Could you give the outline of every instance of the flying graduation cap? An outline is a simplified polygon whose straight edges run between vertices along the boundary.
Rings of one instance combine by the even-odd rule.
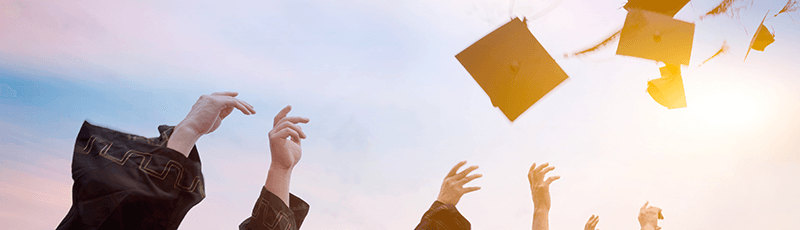
[[[769,45],[775,41],[774,36],[767,28],[767,27],[762,24],[754,37],[754,40],[750,43],[752,43],[750,47],[754,50],[760,51],[764,51],[765,47]]]
[[[506,116],[512,122],[530,107],[562,82],[568,78],[566,74],[528,29],[526,24],[519,19],[515,18],[479,40],[455,56],[475,80],[488,95],[493,105],[501,110]]]
[[[688,65],[690,60],[695,24],[677,20],[668,15],[635,8],[630,8],[620,35],[620,40],[616,54],[621,55],[643,58],[671,64],[676,64]]]
[[[649,81],[647,91],[655,101],[669,109],[682,108],[687,107],[684,88],[679,65],[666,64],[666,66],[659,68],[662,78],[654,79]]]
[[[658,13],[672,17],[686,5],[690,0],[629,0],[623,7],[628,10],[633,9],[638,9]]]
[[[748,56],[751,49],[763,52],[766,47],[775,41],[774,36],[767,28],[763,23],[766,17],[769,13],[768,11],[761,23],[758,30],[757,30],[752,39],[744,60],[746,60],[747,56]]]

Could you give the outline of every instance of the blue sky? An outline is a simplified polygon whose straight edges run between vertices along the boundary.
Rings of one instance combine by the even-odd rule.
[[[438,1],[326,1],[243,1],[236,3],[212,1],[83,1],[79,2],[0,0],[0,85],[5,85],[0,104],[0,220],[11,228],[55,228],[70,206],[70,165],[72,145],[83,120],[143,136],[157,136],[157,125],[179,123],[200,95],[221,91],[236,91],[259,112],[251,117],[233,113],[218,130],[196,143],[202,157],[208,197],[187,215],[180,229],[233,229],[250,213],[269,166],[267,136],[274,114],[290,103],[294,114],[312,119],[303,128],[309,138],[303,142],[304,153],[292,179],[291,191],[310,203],[311,209],[303,229],[412,229],[435,198],[444,175],[457,161],[466,160],[485,176],[470,183],[483,189],[464,196],[457,207],[477,229],[530,229],[532,208],[526,174],[531,163],[550,162],[562,178],[552,184],[551,228],[580,229],[591,214],[602,216],[598,228],[638,228],[636,213],[645,200],[664,209],[664,229],[789,229],[799,212],[796,179],[800,177],[800,100],[799,47],[800,25],[798,12],[778,16],[765,22],[776,35],[776,41],[763,52],[754,51],[742,62],[751,35],[768,9],[773,15],[786,1],[758,1],[737,17],[721,16],[699,20],[699,15],[713,8],[719,1],[692,1],[675,18],[696,23],[691,65],[682,68],[688,108],[672,110],[659,106],[645,91],[648,80],[660,77],[657,64],[647,60],[614,55],[615,45],[581,58],[562,58],[563,54],[591,46],[621,26],[626,16],[622,0],[585,1],[563,0],[551,12],[528,23],[531,31],[571,78],[510,124],[453,56],[509,19],[509,1],[462,0]],[[511,14],[531,16],[555,1],[516,1]],[[697,67],[720,47],[724,39],[731,46],[730,52]]]

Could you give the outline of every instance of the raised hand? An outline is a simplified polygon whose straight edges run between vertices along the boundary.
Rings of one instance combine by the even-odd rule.
[[[287,114],[291,111],[291,107],[289,104],[277,114],[274,119],[273,128],[269,133],[269,137],[272,160],[272,167],[278,167],[279,169],[290,170],[298,163],[302,155],[301,146],[301,139],[305,139],[306,135],[297,124],[310,122],[308,118],[300,117],[287,117]]]
[[[661,209],[657,207],[649,206],[648,207],[649,201],[641,207],[639,212],[638,219],[643,230],[658,230],[662,228],[657,226],[658,218],[664,219],[660,215]]]
[[[595,228],[599,221],[599,216],[592,215],[589,219],[585,225],[585,230],[596,230],[596,228]]]
[[[291,106],[286,106],[274,118],[273,128],[269,133],[269,137],[271,156],[272,161],[269,170],[264,188],[280,198],[289,207],[289,188],[291,175],[293,168],[299,161],[302,155],[301,146],[301,139],[305,139],[306,135],[297,124],[310,122],[308,118],[300,117],[286,117],[291,110]]]
[[[532,197],[534,204],[535,209],[549,211],[551,203],[550,199],[549,186],[552,182],[560,178],[560,176],[552,176],[544,180],[546,173],[555,169],[552,166],[548,167],[549,164],[547,163],[542,164],[537,167],[535,162],[529,169],[528,177],[529,181],[531,187]]]
[[[466,183],[483,176],[480,174],[467,175],[471,172],[478,168],[478,166],[471,166],[464,170],[457,173],[458,169],[466,163],[466,161],[461,161],[450,170],[444,180],[437,200],[445,204],[449,204],[456,205],[464,194],[479,190],[481,187],[463,187]]]
[[[178,125],[182,125],[189,130],[201,135],[207,134],[216,130],[219,126],[224,118],[231,114],[234,108],[239,110],[246,115],[256,114],[254,108],[246,102],[235,98],[239,94],[236,92],[218,92],[210,95],[202,95],[193,106],[191,110],[184,120]]]
[[[236,92],[219,92],[209,95],[202,95],[195,103],[187,116],[176,126],[167,146],[187,156],[196,142],[201,136],[215,131],[220,125],[223,119],[230,115],[234,108],[247,115],[255,114],[255,111],[251,105],[244,101],[234,98],[239,94]]]

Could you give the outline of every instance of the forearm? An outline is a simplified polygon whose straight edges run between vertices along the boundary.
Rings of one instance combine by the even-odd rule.
[[[289,191],[292,168],[286,169],[275,165],[271,165],[268,173],[266,181],[264,187],[270,192],[271,192],[277,196],[289,207]]]
[[[657,230],[657,228],[650,225],[647,225],[643,226],[641,230]]]
[[[181,123],[175,127],[173,132],[168,141],[167,146],[169,148],[177,151],[187,157],[190,153],[193,147],[197,141],[202,135],[196,131],[187,128]]]
[[[532,226],[532,230],[547,230],[549,229],[548,216],[549,210],[543,209],[539,209],[535,208],[533,216]]]

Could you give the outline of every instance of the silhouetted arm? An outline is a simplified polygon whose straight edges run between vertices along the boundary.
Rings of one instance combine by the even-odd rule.
[[[544,178],[546,173],[553,170],[555,167],[548,167],[548,162],[538,166],[538,168],[535,163],[529,169],[528,177],[531,187],[532,197],[534,205],[534,210],[532,224],[532,230],[548,230],[549,228],[548,218],[550,206],[550,201],[549,184],[560,178],[560,176],[554,176],[548,177],[545,181]]]

